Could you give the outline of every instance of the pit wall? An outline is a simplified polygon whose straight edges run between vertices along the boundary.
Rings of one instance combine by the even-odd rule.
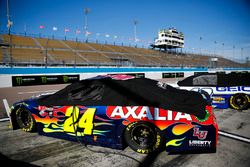
[[[233,71],[246,71],[250,72],[250,68],[239,68],[235,69],[231,68],[227,69],[218,69],[196,68],[117,68],[119,67],[115,68],[114,67],[110,68],[105,67],[105,68],[100,67],[94,68],[67,68],[57,67],[51,68],[0,68],[0,88],[8,87],[12,87],[12,76],[40,76],[67,75],[79,75],[80,80],[88,78],[98,76],[96,75],[117,74],[142,74],[146,77],[144,78],[157,79],[163,79],[163,73],[167,73],[168,74],[170,73],[181,74],[181,76],[172,77],[173,79],[174,77],[177,82],[179,80],[187,77],[193,75],[198,72],[224,72],[229,73]]]

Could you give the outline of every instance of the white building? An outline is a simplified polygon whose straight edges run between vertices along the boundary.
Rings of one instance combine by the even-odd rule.
[[[154,44],[150,45],[154,48],[158,48],[166,50],[168,49],[179,48],[183,48],[184,46],[184,34],[182,32],[178,32],[177,30],[173,28],[168,28],[170,29],[164,29],[159,31],[158,34],[158,38],[155,39]]]

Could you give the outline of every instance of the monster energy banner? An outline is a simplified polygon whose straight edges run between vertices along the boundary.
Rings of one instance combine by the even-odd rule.
[[[208,72],[194,72],[194,75],[199,75],[208,74]]]
[[[23,86],[40,85],[59,84],[73,83],[74,82],[79,81],[79,75],[44,75],[40,76],[12,76],[12,86]]]
[[[184,77],[184,73],[182,72],[178,73],[162,73],[162,78],[179,78]]]

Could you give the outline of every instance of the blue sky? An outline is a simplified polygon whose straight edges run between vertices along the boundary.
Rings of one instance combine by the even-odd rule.
[[[10,32],[20,33],[24,33],[25,26],[27,34],[35,34],[52,35],[60,37],[64,37],[65,33],[63,29],[68,28],[70,31],[66,33],[67,38],[77,38],[84,39],[83,29],[84,25],[84,8],[90,8],[90,12],[88,15],[88,30],[92,34],[88,36],[90,40],[95,40],[112,42],[121,43],[121,42],[135,44],[131,40],[134,36],[134,29],[133,20],[138,20],[137,29],[137,36],[140,40],[137,44],[144,47],[157,36],[158,30],[165,28],[174,27],[178,30],[183,32],[185,36],[185,47],[182,51],[211,54],[219,54],[226,58],[232,59],[240,61],[250,57],[250,3],[246,0],[152,0],[76,0],[72,1],[68,0],[9,0],[10,4],[10,17],[14,24]],[[0,0],[0,31],[7,31],[6,24],[7,24],[6,13],[6,0]],[[74,33],[78,28],[81,32],[81,34]],[[57,32],[52,30],[54,26],[58,28]],[[44,26],[44,29],[39,29],[40,24]],[[109,37],[105,37],[108,33]]]

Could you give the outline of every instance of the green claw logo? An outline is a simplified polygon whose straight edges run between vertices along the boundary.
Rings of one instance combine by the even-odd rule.
[[[68,82],[69,79],[68,76],[63,76],[63,80],[65,83]]]
[[[19,85],[21,85],[23,80],[22,81],[22,77],[16,77],[16,83]]]
[[[48,77],[45,76],[41,77],[42,83],[47,83],[47,78]]]

